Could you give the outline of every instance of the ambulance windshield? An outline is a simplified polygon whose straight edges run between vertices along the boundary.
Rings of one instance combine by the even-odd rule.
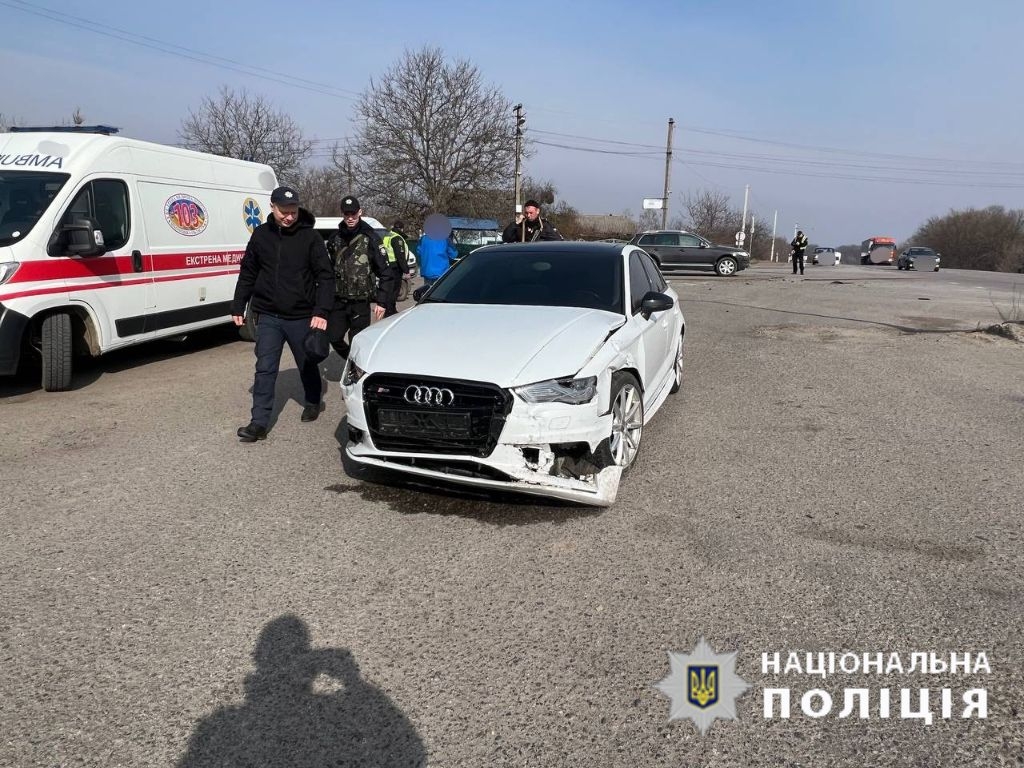
[[[23,239],[31,230],[69,178],[68,174],[28,171],[1,171],[0,176],[0,246],[9,246]]]

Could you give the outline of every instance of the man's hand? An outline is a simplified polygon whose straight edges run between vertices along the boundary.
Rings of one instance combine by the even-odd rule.
[[[524,215],[521,213],[517,213],[515,217],[515,222],[517,225],[522,223],[524,219]]]
[[[310,327],[317,330],[326,330],[327,326],[327,322],[326,318],[315,316],[311,318]]]
[[[379,320],[383,318],[385,313],[385,309],[382,305],[378,304],[371,304],[371,311],[374,319]]]
[[[233,315],[232,320],[236,326],[242,327],[245,323],[245,317],[241,315]]]

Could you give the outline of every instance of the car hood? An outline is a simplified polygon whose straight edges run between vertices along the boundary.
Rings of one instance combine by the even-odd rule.
[[[354,340],[352,356],[356,363],[367,372],[403,373],[491,382],[504,388],[576,374],[596,352],[612,331],[624,324],[624,316],[599,310],[567,307],[508,306],[426,303],[363,330]]]

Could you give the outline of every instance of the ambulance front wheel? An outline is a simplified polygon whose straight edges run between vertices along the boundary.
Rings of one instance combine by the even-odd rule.
[[[71,315],[61,312],[52,314],[44,318],[41,328],[42,388],[46,391],[64,391],[70,388],[72,378],[73,352]]]

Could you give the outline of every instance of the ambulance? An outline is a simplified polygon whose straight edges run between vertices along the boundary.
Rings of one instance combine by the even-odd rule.
[[[269,195],[278,183],[271,167],[118,136],[115,128],[77,126],[69,128],[14,128],[0,135],[0,377],[14,374],[25,355],[41,357],[42,388],[57,392],[71,387],[75,359],[230,322],[230,305],[242,256],[251,233],[269,214]]]

